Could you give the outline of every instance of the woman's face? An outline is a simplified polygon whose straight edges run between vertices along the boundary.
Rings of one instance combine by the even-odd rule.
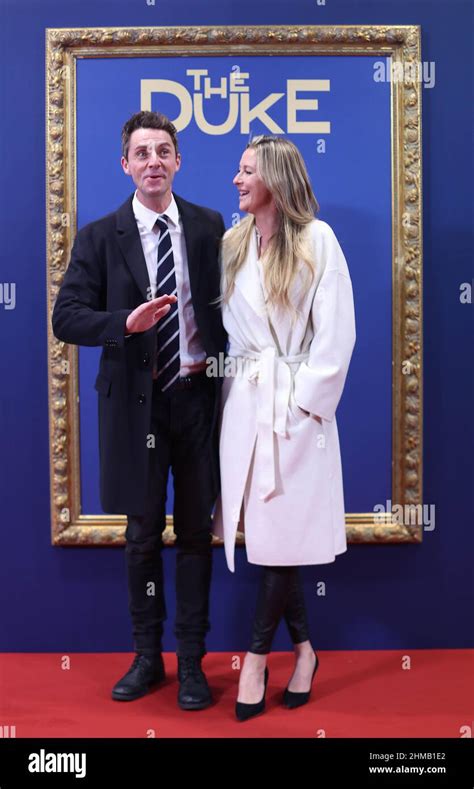
[[[260,177],[257,172],[257,162],[256,151],[252,148],[247,148],[243,154],[239,166],[239,170],[233,180],[234,185],[237,187],[239,195],[239,209],[249,213],[256,214],[273,203],[273,199],[271,193],[267,188]]]

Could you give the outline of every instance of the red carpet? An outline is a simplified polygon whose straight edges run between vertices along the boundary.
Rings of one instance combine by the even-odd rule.
[[[31,737],[155,737],[214,738],[229,737],[366,738],[426,737],[459,738],[461,726],[474,727],[473,681],[473,650],[398,650],[394,651],[318,652],[320,662],[310,703],[298,710],[286,710],[280,706],[281,695],[291,672],[292,654],[273,653],[269,660],[270,675],[267,696],[267,710],[263,715],[242,724],[235,721],[233,712],[239,672],[232,669],[232,653],[213,653],[206,656],[204,665],[216,702],[212,708],[198,712],[185,712],[177,709],[176,655],[165,654],[168,678],[165,684],[144,698],[128,703],[113,702],[110,697],[111,686],[129,668],[132,654],[70,654],[70,670],[61,669],[61,654],[0,654],[0,735],[4,726],[16,726],[16,738]],[[411,658],[411,668],[403,669],[404,656]]]

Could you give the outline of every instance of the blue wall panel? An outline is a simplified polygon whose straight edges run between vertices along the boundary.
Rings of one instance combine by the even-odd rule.
[[[150,6],[143,0],[22,1],[4,0],[0,9],[2,190],[0,200],[1,282],[16,282],[16,309],[7,311],[0,304],[1,360],[0,410],[1,428],[0,524],[2,537],[0,560],[0,651],[126,650],[131,648],[124,557],[121,549],[51,547],[50,543],[46,347],[45,273],[44,32],[46,27],[213,24],[421,24],[423,59],[436,62],[436,86],[423,91],[425,391],[424,502],[436,505],[436,527],[420,545],[382,546],[354,546],[333,565],[303,569],[316,647],[345,649],[455,647],[472,646],[471,616],[473,604],[472,563],[473,502],[472,495],[472,365],[468,353],[472,340],[471,306],[459,303],[459,286],[472,279],[472,153],[469,133],[472,86],[472,51],[469,3],[416,0],[318,4],[312,0],[240,2],[196,3],[189,0]],[[259,568],[246,565],[244,551],[238,551],[237,574],[228,574],[222,550],[216,549],[212,605],[212,629],[207,643],[210,650],[244,650],[246,646]],[[173,650],[173,550],[165,551],[170,622],[164,647]],[[365,442],[356,447],[344,447],[343,452],[365,464]],[[281,629],[274,647],[289,648],[288,636]],[[368,404],[362,401],[356,417],[364,425]],[[327,207],[337,231],[337,210],[331,200]],[[340,239],[346,245],[355,243],[359,252],[366,239]],[[316,583],[326,581],[326,597],[316,595]],[[447,24],[457,33],[447,37]],[[189,195],[204,203],[199,194]]]
[[[192,58],[86,59],[77,61],[77,117],[78,227],[115,209],[130,193],[134,186],[120,166],[120,133],[123,121],[140,107],[140,80],[160,78],[177,82],[193,95],[193,77],[185,72],[192,69],[207,69],[213,86],[219,85],[237,65],[241,74],[249,74],[249,103],[252,108],[273,92],[282,96],[267,112],[285,133],[287,129],[287,81],[305,79],[329,79],[331,91],[298,95],[319,100],[319,111],[298,112],[298,121],[330,120],[331,134],[297,133],[289,135],[302,151],[321,208],[319,216],[332,226],[344,249],[353,282],[358,337],[346,390],[337,413],[345,469],[346,512],[372,512],[374,504],[391,500],[391,378],[392,370],[391,339],[392,223],[391,197],[390,84],[373,81],[375,57],[271,57]],[[175,180],[175,191],[193,201],[221,210],[227,228],[238,214],[237,190],[232,181],[249,133],[241,129],[241,111],[234,128],[224,135],[203,134],[194,118],[178,135],[183,164]],[[88,514],[100,512],[98,475],[97,396],[94,385],[98,364],[97,348],[80,349],[81,477],[82,512]],[[204,102],[206,121],[214,124],[223,123],[229,110],[229,100],[216,95]],[[160,93],[155,95],[152,106],[176,119],[180,111],[175,95]],[[270,132],[258,119],[251,126],[252,134]],[[326,145],[325,153],[318,153],[317,146],[322,140]],[[167,512],[172,512],[172,484]],[[371,419],[358,418],[364,409]],[[360,445],[366,449],[361,463]]]

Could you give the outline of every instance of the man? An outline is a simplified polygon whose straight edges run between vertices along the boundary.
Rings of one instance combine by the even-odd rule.
[[[189,203],[171,192],[174,177],[181,165],[175,126],[163,114],[140,111],[125,123],[122,133],[122,169],[132,178],[137,190],[117,211],[82,228],[75,239],[70,263],[54,308],[52,320],[55,337],[70,344],[103,347],[96,384],[99,400],[101,502],[105,512],[127,514],[126,547],[130,609],[136,653],[131,669],[113,686],[112,699],[129,700],[139,698],[165,677],[161,652],[163,625],[166,616],[161,555],[168,475],[171,467],[174,479],[174,528],[177,536],[175,633],[177,641],[179,691],[178,702],[181,709],[205,709],[213,700],[201,665],[209,623],[208,614],[212,558],[211,543],[211,513],[218,490],[217,418],[220,380],[206,375],[206,359],[224,351],[226,338],[215,301],[221,291],[217,248],[225,227],[220,213]]]

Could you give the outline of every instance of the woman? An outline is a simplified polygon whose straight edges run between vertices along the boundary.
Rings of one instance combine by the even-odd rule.
[[[284,616],[295,648],[295,667],[282,701],[290,709],[307,702],[318,661],[310,641],[303,596],[297,566],[329,563],[347,549],[341,464],[335,412],[342,393],[355,340],[355,324],[351,281],[344,256],[330,225],[313,217],[318,209],[303,159],[295,146],[287,139],[265,136],[255,138],[244,151],[234,183],[239,191],[239,207],[249,215],[224,236],[222,250],[223,276],[222,304],[224,325],[230,337],[225,377],[220,445],[222,495],[216,518],[216,532],[223,536],[228,567],[233,572],[236,529],[244,530],[248,562],[263,566],[250,648],[241,670],[236,714],[243,721],[264,710],[268,671],[266,661],[278,622]]]

